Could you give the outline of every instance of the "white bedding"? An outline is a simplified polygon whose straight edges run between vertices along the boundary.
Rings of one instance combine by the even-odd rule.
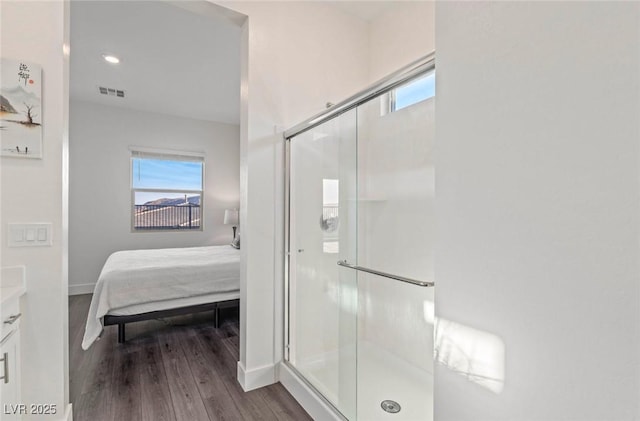
[[[82,348],[86,350],[100,335],[103,329],[102,318],[107,314],[120,314],[141,305],[148,311],[171,308],[167,306],[168,300],[178,300],[211,294],[239,292],[239,269],[240,251],[229,246],[209,246],[203,247],[121,251],[112,254],[106,261],[95,287],[89,311]],[[154,307],[153,302],[158,302],[159,306]]]

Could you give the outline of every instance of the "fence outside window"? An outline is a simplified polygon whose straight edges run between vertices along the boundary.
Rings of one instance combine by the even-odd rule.
[[[134,230],[153,230],[200,229],[200,205],[186,204],[184,205],[134,205]]]

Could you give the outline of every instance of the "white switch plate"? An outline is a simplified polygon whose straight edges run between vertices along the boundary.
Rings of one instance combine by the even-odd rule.
[[[8,247],[23,247],[46,246],[52,246],[52,223],[41,223],[19,224],[10,223],[8,226]]]

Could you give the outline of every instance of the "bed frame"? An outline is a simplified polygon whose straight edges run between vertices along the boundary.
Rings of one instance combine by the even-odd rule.
[[[118,325],[118,343],[125,343],[125,324],[128,323],[148,320],[181,315],[190,314],[214,310],[214,327],[219,328],[219,313],[221,308],[225,308],[234,307],[239,305],[239,298],[233,300],[229,300],[211,303],[202,304],[163,310],[130,315],[117,316],[108,314],[103,317],[103,326],[114,325]]]

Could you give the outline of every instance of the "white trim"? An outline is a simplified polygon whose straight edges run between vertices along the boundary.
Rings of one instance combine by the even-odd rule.
[[[341,421],[345,419],[335,412],[335,410],[328,405],[312,390],[292,371],[284,363],[280,363],[279,368],[279,381],[314,420],[322,420]]]
[[[275,176],[277,181],[274,185],[274,196],[275,200],[274,209],[274,233],[282,233],[282,235],[274,235],[274,241],[273,246],[275,262],[274,267],[274,317],[273,321],[274,331],[274,361],[281,361],[284,356],[284,350],[285,342],[284,336],[285,322],[285,289],[284,285],[285,279],[285,212],[284,208],[285,188],[285,164],[286,144],[283,137],[280,142],[276,143],[275,164]]]
[[[169,189],[157,188],[131,188],[136,192],[148,192],[171,193],[188,193],[186,194],[193,193],[201,194],[204,192],[201,190],[197,190],[177,189],[173,189],[167,188]]]
[[[129,149],[132,153],[132,157],[136,156],[141,158],[158,156],[177,157],[188,157],[199,158],[204,159],[206,155],[204,151],[189,151],[146,147],[130,146]]]
[[[95,287],[95,283],[91,283],[87,284],[83,284],[71,285],[71,283],[68,287],[68,294],[69,296],[76,295],[89,294],[93,293]]]
[[[263,366],[247,371],[242,362],[238,360],[237,369],[237,380],[245,392],[247,392],[255,389],[273,384],[277,382],[276,369],[276,365],[272,364]]]
[[[60,421],[73,421],[73,417],[72,404],[70,403],[68,404],[67,404],[63,418],[60,419]]]

